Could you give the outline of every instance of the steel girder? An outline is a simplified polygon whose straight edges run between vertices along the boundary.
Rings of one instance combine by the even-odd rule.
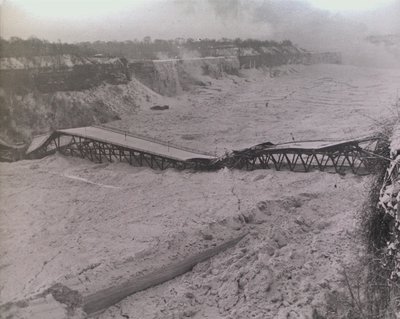
[[[35,153],[34,157],[42,157],[58,150],[65,155],[76,156],[100,163],[105,161],[110,162],[119,161],[128,163],[134,166],[146,166],[156,169],[163,170],[169,168],[182,169],[209,170],[218,169],[223,167],[252,170],[261,169],[288,170],[298,172],[308,172],[314,170],[333,172],[343,174],[349,171],[359,175],[370,174],[378,160],[373,150],[369,151],[359,146],[359,142],[348,143],[320,149],[297,149],[293,148],[275,149],[269,143],[253,149],[246,149],[242,151],[235,151],[223,158],[215,161],[196,159],[188,161],[182,161],[121,146],[84,137],[55,132]]]
[[[168,168],[174,168],[179,170],[188,169],[194,169],[199,170],[208,169],[209,166],[207,161],[196,160],[186,161],[182,161],[132,149],[112,144],[78,136],[71,136],[71,140],[69,144],[63,145],[58,144],[57,148],[63,155],[74,156],[82,158],[86,158],[96,163],[120,161],[128,163],[133,166],[147,166],[153,169],[164,170]]]
[[[307,172],[317,169],[321,171],[332,171],[336,173],[342,174],[349,170],[355,174],[361,175],[368,174],[376,162],[377,158],[365,151],[357,145],[344,145],[346,146],[335,148],[330,148],[323,150],[288,149],[282,150],[271,150],[267,149],[250,151],[248,150],[244,153],[237,153],[232,156],[225,159],[224,164],[229,167],[249,170],[258,169],[269,169],[273,168],[279,171],[287,169],[291,171],[302,172]]]

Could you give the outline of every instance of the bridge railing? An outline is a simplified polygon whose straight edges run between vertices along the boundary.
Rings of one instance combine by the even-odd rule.
[[[96,127],[101,129],[128,136],[141,139],[144,140],[162,145],[173,148],[189,152],[201,155],[206,155],[215,157],[216,155],[209,152],[199,151],[195,149],[190,148],[181,146],[165,141],[134,133],[128,131],[110,127],[101,125],[93,125],[93,127]]]

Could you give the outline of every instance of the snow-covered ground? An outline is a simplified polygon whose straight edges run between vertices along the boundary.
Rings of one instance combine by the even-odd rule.
[[[358,258],[361,248],[355,231],[357,226],[356,212],[361,208],[369,178],[316,172],[306,173],[278,172],[272,170],[200,172],[166,170],[162,172],[115,163],[111,164],[94,164],[85,160],[57,155],[39,160],[0,164],[0,238],[0,303],[22,299],[42,291],[57,282],[84,293],[116,285],[136,274],[149,272],[175,260],[179,260],[243,232],[249,233],[238,245],[198,265],[190,272],[169,282],[136,294],[109,309],[97,318],[236,318],[303,318],[322,305],[326,295],[340,288],[340,268]],[[169,98],[170,110],[153,111],[145,107],[111,125],[197,149],[222,154],[225,149],[240,148],[267,141],[282,142],[292,140],[359,136],[369,134],[377,119],[392,115],[400,77],[400,70],[364,68],[332,65],[286,66],[279,77],[270,78],[268,71],[248,70],[243,77],[228,76],[222,80],[208,79],[211,84],[176,98],[176,104]]]

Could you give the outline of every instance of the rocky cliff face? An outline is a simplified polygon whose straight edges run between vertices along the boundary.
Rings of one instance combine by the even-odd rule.
[[[262,47],[257,51],[251,48],[243,49],[239,52],[239,57],[240,67],[245,69],[263,67],[271,67],[289,64],[318,64],[322,63],[327,64],[341,64],[341,54],[337,52],[310,52],[291,47],[285,49],[272,47],[273,48]]]
[[[11,142],[20,141],[26,141],[30,139],[31,135],[39,134],[54,129],[88,125],[94,123],[102,123],[114,119],[118,119],[118,114],[111,109],[101,98],[93,96],[91,98],[80,92],[56,92],[48,93],[30,92],[21,95],[2,89],[0,92],[0,134],[6,139]]]
[[[122,114],[138,107],[142,104],[148,102],[155,93],[145,87],[135,79],[131,79],[126,60],[118,58],[108,58],[98,57],[86,58],[68,55],[54,56],[24,58],[0,58],[0,136],[10,143],[18,141],[29,141],[32,135],[42,133],[53,129],[72,127],[95,124],[117,119]]]
[[[32,91],[38,91],[44,93],[59,91],[72,91],[88,89],[95,87],[103,83],[118,84],[126,84],[130,79],[126,60],[117,58],[105,58],[97,57],[89,58],[66,55],[59,56],[44,56],[28,58],[0,58],[0,80],[1,86],[17,93],[22,93]]]
[[[140,61],[129,61],[129,68],[131,76],[137,78],[144,84],[161,95],[168,96],[175,96],[189,89],[194,85],[204,85],[202,77],[207,76],[218,79],[224,76],[224,74],[238,74],[240,69],[281,66],[287,64],[316,64],[320,63],[335,64],[341,64],[341,54],[334,52],[314,53],[290,47],[284,49],[261,47],[258,51],[251,48],[231,48],[230,51],[215,51],[214,54],[223,54],[234,53],[237,55],[231,56],[224,56],[200,58],[168,60]]]
[[[214,78],[220,78],[225,74],[237,74],[240,67],[237,57],[210,57],[208,58],[196,58],[188,59],[166,60],[144,61],[130,61],[129,66],[131,76],[135,77],[161,95],[170,96],[174,96],[179,94],[188,89],[194,85],[204,85],[202,81],[204,75]]]

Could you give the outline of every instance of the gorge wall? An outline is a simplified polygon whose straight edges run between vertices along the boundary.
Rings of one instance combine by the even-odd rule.
[[[121,109],[126,110],[138,107],[139,103],[136,93],[142,89],[137,81],[132,81],[126,60],[122,58],[86,57],[81,57],[70,55],[53,56],[19,57],[0,58],[0,136],[7,142],[11,144],[17,142],[29,142],[32,135],[39,134],[54,129],[96,124],[113,120],[120,118]]]
[[[243,49],[233,48],[222,50],[214,50],[212,54],[233,54],[229,56],[217,56],[201,58],[180,59],[168,60],[146,60],[137,61],[133,60],[129,61],[129,69],[131,77],[136,78],[156,92],[165,96],[174,96],[178,95],[184,91],[189,90],[194,85],[204,85],[204,75],[217,79],[222,77],[226,74],[239,74],[239,69],[244,69],[266,67],[272,67],[289,64],[317,64],[321,63],[334,64],[340,64],[342,60],[340,53],[334,52],[309,52],[290,47],[292,49],[280,50],[276,48],[260,48],[257,50],[250,48]]]
[[[186,90],[189,90],[192,85],[203,85],[204,76],[208,76],[214,78],[220,78],[227,74],[238,74],[240,66],[239,61],[236,57],[209,57],[207,58],[197,58],[169,60],[137,61],[131,61],[128,66],[132,77],[136,78],[156,92],[162,95],[169,96],[174,96],[179,94]]]
[[[84,57],[80,57],[69,55],[61,55],[59,56],[39,56],[28,58],[24,57],[14,58],[12,57],[0,59],[0,82],[2,87],[20,93],[35,90],[44,93],[48,92],[82,90],[91,88],[99,85],[104,82],[112,84],[126,84],[130,79],[126,60],[118,58]]]

